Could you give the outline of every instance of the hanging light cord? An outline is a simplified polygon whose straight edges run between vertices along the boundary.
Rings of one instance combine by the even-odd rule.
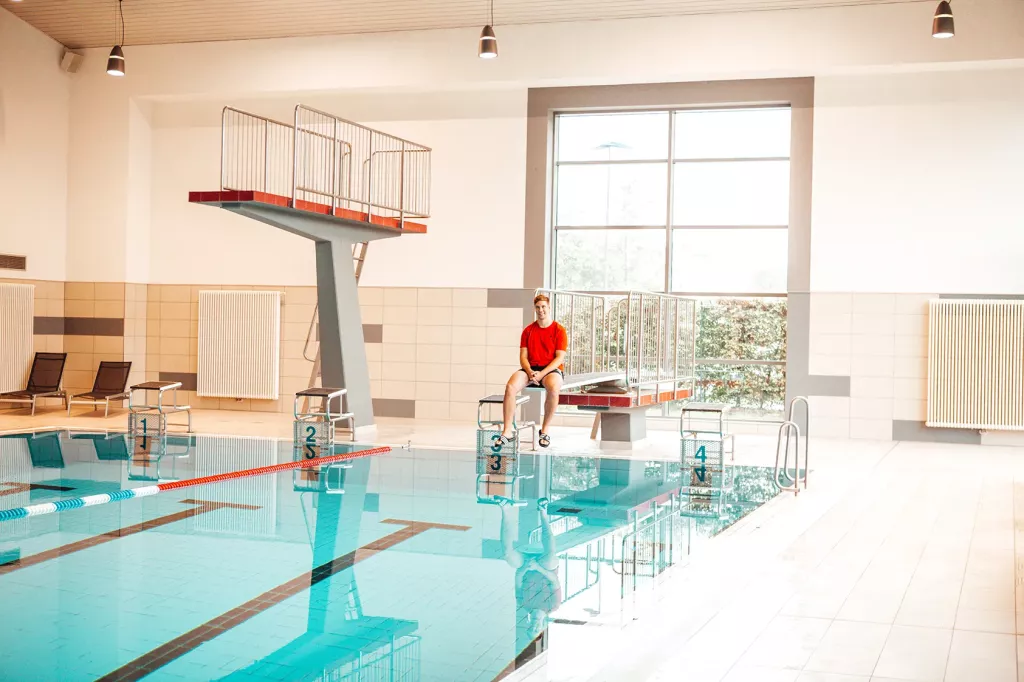
[[[494,13],[493,15],[494,0],[490,0],[490,20],[489,24],[493,27],[494,23]]]
[[[120,19],[121,27],[121,39],[118,44],[123,46],[125,34],[124,22],[122,0],[118,0],[118,7]]]

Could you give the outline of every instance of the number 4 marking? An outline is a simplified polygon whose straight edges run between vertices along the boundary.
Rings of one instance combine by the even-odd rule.
[[[695,467],[694,470],[700,483],[705,482],[706,472],[706,468],[705,463],[707,458],[705,446],[700,446],[697,451],[695,458],[701,462],[701,466],[699,468]]]

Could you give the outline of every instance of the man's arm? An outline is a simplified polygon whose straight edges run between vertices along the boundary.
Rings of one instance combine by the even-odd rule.
[[[529,363],[528,354],[527,348],[523,347],[520,350],[520,366],[527,374],[529,377],[532,373],[532,369]]]

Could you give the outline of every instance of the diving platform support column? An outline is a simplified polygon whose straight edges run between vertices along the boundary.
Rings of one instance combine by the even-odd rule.
[[[315,240],[317,280],[317,293],[319,305],[319,329],[322,385],[347,389],[347,408],[353,415],[353,430],[374,426],[373,409],[357,288],[352,259],[353,240],[333,237]]]

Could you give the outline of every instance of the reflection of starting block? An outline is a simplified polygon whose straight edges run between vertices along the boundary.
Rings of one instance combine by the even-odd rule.
[[[297,492],[306,492],[336,494],[344,494],[345,470],[352,468],[352,464],[342,463],[334,463],[322,466],[312,465],[308,467],[293,470],[293,490]]]
[[[144,434],[128,434],[128,443],[129,457],[127,461],[128,480],[155,481],[163,481],[178,480],[174,472],[176,460],[187,458],[191,452],[192,436],[156,436]],[[169,475],[164,472],[163,467],[166,459],[171,461],[171,471]]]
[[[732,488],[733,476],[733,468],[725,463],[725,449],[721,438],[701,439],[690,434],[681,439],[681,468],[682,478],[680,492],[684,497],[682,501],[684,515],[702,515],[719,516],[724,510],[725,493]]]
[[[477,475],[477,496],[478,502],[493,504],[498,503],[498,498],[504,498],[509,500],[518,507],[527,503],[519,499],[519,487],[522,480],[533,478],[533,475],[521,475],[521,461],[518,454],[511,454],[504,452],[492,452],[489,448],[485,451],[478,450],[476,463]],[[504,449],[511,449],[511,445]]]

